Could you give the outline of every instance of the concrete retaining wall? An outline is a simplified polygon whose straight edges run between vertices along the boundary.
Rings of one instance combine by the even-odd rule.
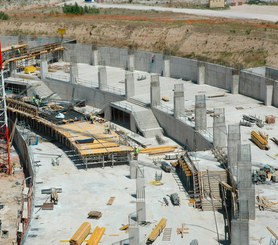
[[[170,77],[178,79],[190,80],[194,82],[198,81],[197,80],[198,68],[198,61],[189,59],[172,56],[170,58]]]
[[[63,59],[64,61],[69,62],[71,61],[71,56],[74,55],[76,59],[76,62],[79,63],[91,64],[92,62],[92,47],[91,45],[75,44],[66,44],[64,45],[66,49],[64,50]]]
[[[270,68],[271,67],[266,67],[265,70],[265,76],[274,80],[278,80],[278,69]]]
[[[152,110],[161,127],[163,128],[165,133],[171,138],[176,140],[179,143],[188,147],[192,150],[205,150],[210,149],[213,147],[211,142],[210,142],[201,135],[199,133],[195,132],[194,128],[176,119],[172,116],[167,113],[160,110],[156,108],[152,108]],[[196,144],[196,149],[195,147]]]
[[[105,47],[102,47],[98,48],[98,56],[99,64],[104,64],[105,61],[105,65],[110,66],[126,69],[127,68],[128,56],[128,50],[126,49],[115,48]]]
[[[19,42],[20,41],[27,44],[30,47],[34,47],[38,46],[52,43],[56,42],[60,42],[62,40],[59,38],[53,38],[39,37],[33,38],[35,37],[17,36],[0,36],[0,38],[2,43],[2,47],[10,46],[10,45],[14,44],[18,44]]]
[[[47,86],[52,90],[58,93],[61,98],[65,100],[72,100],[72,98],[77,99],[84,99],[86,100],[86,104],[92,106],[102,109],[109,103],[112,102],[124,100],[124,96],[118,95],[109,92],[98,90],[100,89],[95,88],[91,88],[79,85],[74,85],[67,82],[60,81],[56,80],[45,79],[44,81]]]
[[[19,154],[22,164],[24,165],[26,177],[32,176],[32,180],[34,180],[35,173],[32,165],[32,161],[30,152],[24,138],[22,136],[17,128],[18,127],[16,127],[13,141],[15,145],[16,149]]]
[[[135,68],[136,70],[145,71],[145,72],[161,74],[163,70],[163,55],[159,53],[146,52],[142,51],[137,51],[134,53],[135,59]]]
[[[215,64],[209,63],[205,63],[205,68],[206,66],[205,73],[205,83],[212,86],[228,90],[230,91],[231,90],[232,80],[232,73],[233,69],[231,68]]]
[[[239,93],[246,96],[262,101],[264,101],[265,97],[265,77],[261,76],[257,74],[251,73],[247,71],[241,71],[240,74],[239,89]]]

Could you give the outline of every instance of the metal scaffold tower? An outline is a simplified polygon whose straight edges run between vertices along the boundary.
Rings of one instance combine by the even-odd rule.
[[[11,174],[12,173],[12,169],[10,155],[10,142],[9,137],[8,120],[7,115],[6,98],[4,81],[3,68],[2,56],[2,52],[1,41],[0,44],[0,68],[1,72],[0,93],[0,172],[5,172],[3,173]]]

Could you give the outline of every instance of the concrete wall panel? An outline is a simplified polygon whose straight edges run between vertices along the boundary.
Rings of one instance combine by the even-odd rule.
[[[95,88],[91,88],[79,85],[74,85],[67,82],[46,79],[45,81],[44,79],[45,84],[52,90],[58,93],[62,99],[69,100],[73,99],[72,98],[73,93],[74,95],[74,99],[84,99],[86,100],[86,104],[89,105],[102,109],[110,102],[119,101],[124,99],[124,97],[119,95],[113,94],[109,92],[104,91],[100,91],[100,90]]]
[[[261,101],[264,101],[265,97],[265,77],[261,76],[257,74],[252,73],[245,71],[241,71],[240,74],[239,89],[239,93]]]
[[[200,134],[195,131],[192,127],[179,120],[176,119],[172,116],[167,113],[160,110],[156,108],[152,108],[152,110],[161,127],[163,128],[165,133],[171,138],[175,139],[179,143],[188,147],[192,150],[195,150],[195,144],[196,146],[196,150],[205,150],[210,149],[213,147],[211,142],[210,142],[206,139]]]
[[[228,67],[222,66],[216,64],[206,63],[205,82],[207,84],[216,87],[228,90],[230,91],[231,90],[232,78],[232,73],[233,69]]]
[[[195,60],[194,60],[183,58],[172,56],[170,58],[170,77],[179,79],[181,78],[185,80],[190,80],[194,82],[197,82],[198,70],[198,62]]]

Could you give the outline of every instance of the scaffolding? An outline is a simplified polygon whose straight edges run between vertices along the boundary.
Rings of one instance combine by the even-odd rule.
[[[1,43],[0,46],[0,65],[1,73],[0,94],[0,171],[6,173],[10,175],[12,172],[12,168],[10,156],[10,144],[9,135],[8,120],[7,113],[6,98],[4,80],[3,67],[2,58]]]

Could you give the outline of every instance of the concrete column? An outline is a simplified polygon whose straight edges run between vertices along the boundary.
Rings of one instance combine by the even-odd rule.
[[[75,84],[79,83],[78,82],[78,70],[77,63],[71,63],[70,66],[70,83]]]
[[[203,62],[198,62],[198,71],[197,84],[205,84],[205,74],[206,70],[205,67],[205,63]]]
[[[264,103],[266,106],[270,106],[272,105],[273,97],[273,88],[274,84],[273,80],[266,78],[265,81],[265,96]]]
[[[136,245],[140,244],[139,233],[139,229],[138,225],[132,225],[134,224],[130,225],[129,226],[128,230],[129,236],[129,245]]]
[[[184,104],[184,88],[183,84],[175,84],[174,87],[174,117],[177,118],[182,117],[184,114],[185,107]]]
[[[136,203],[137,218],[137,222],[140,224],[142,222],[146,221],[146,205],[145,200],[137,200]]]
[[[102,90],[107,86],[107,75],[106,66],[99,66],[98,69],[98,81],[99,89]]]
[[[231,93],[233,94],[238,94],[239,92],[239,75],[237,74],[236,74],[232,75]]]
[[[168,59],[164,59],[163,62],[163,76],[166,77],[170,77],[170,60]]]
[[[41,80],[45,79],[48,72],[48,65],[47,61],[41,61],[40,66],[40,70]]]
[[[228,166],[232,174],[235,175],[238,173],[236,172],[237,166],[237,146],[241,144],[241,140],[240,125],[238,124],[234,124],[236,125],[228,125],[228,141],[227,145],[228,153]]]
[[[112,120],[112,110],[110,104],[106,106],[104,110],[104,116],[105,120],[110,121]]]
[[[135,85],[134,76],[133,72],[126,71],[125,76],[125,94],[127,99],[134,96],[135,94]]]
[[[222,148],[226,147],[227,143],[227,133],[225,121],[225,109],[223,108],[216,108],[215,110],[214,108],[213,127],[213,144],[215,148]]]
[[[273,86],[273,106],[278,107],[278,80],[276,81],[274,81]]]
[[[16,71],[16,62],[10,62],[9,65],[10,74],[11,76],[15,75]]]
[[[205,130],[207,129],[207,122],[206,105],[206,99],[205,95],[196,95],[195,98],[195,129],[196,131]]]
[[[236,219],[238,220],[233,219],[231,222],[231,245],[242,245],[249,244],[249,221],[247,220],[242,220]]]
[[[160,84],[159,75],[157,74],[151,74],[150,89],[150,95],[151,105],[152,107],[157,106],[159,106],[161,104],[160,97]]]
[[[136,179],[137,175],[137,173],[138,161],[131,161],[129,162],[130,168],[130,179]]]
[[[99,64],[98,59],[98,50],[97,49],[93,49],[92,52],[92,64],[93,66],[97,66]]]
[[[133,72],[135,68],[135,59],[134,54],[129,54],[128,57],[128,71],[129,71]]]

